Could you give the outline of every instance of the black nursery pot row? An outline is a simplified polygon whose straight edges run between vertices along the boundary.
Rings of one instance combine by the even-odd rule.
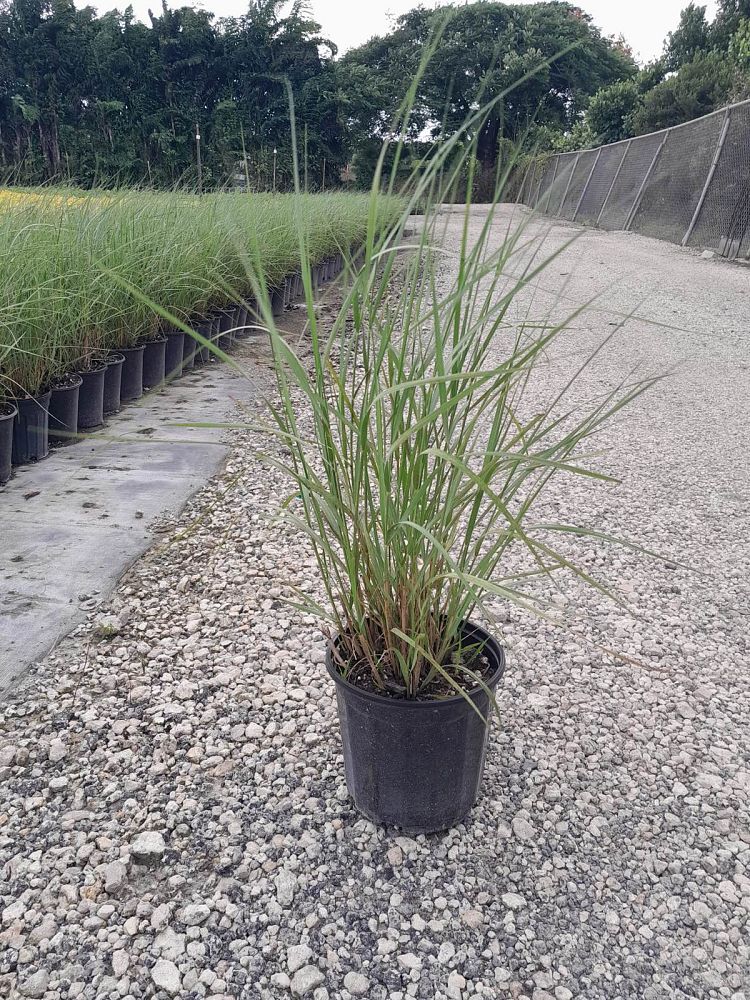
[[[35,397],[15,400],[0,410],[0,485],[10,478],[12,466],[28,464],[42,460],[49,454],[50,444],[63,445],[75,442],[84,434],[102,428],[106,418],[118,412],[122,405],[141,398],[145,390],[153,389],[182,374],[185,336],[182,331],[176,331],[135,347],[111,353],[85,370],[67,375],[49,390]]]
[[[134,347],[119,350],[92,364],[85,370],[67,375],[49,390],[33,398],[22,398],[0,404],[0,486],[8,482],[13,466],[32,463],[44,459],[49,453],[50,442],[61,445],[79,440],[81,434],[101,428],[106,417],[116,413],[122,405],[140,399],[145,391],[157,388],[197,365],[209,363],[215,356],[212,351],[181,331],[171,331],[158,338]],[[245,305],[213,309],[208,315],[195,318],[195,330],[226,353],[236,340],[248,335],[249,310]],[[272,308],[276,314],[303,293],[300,275],[291,275],[272,295]],[[338,256],[313,268],[313,282],[316,287],[340,272],[344,261]]]

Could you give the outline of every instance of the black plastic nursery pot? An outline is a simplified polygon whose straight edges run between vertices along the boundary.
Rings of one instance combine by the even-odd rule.
[[[169,331],[166,336],[165,357],[165,375],[168,380],[172,380],[182,375],[185,334],[181,331]]]
[[[231,331],[234,326],[234,311],[231,307],[220,310],[219,319],[219,334],[217,342],[220,349],[226,352],[231,348],[234,339]]]
[[[374,823],[397,826],[411,834],[435,832],[451,828],[463,820],[476,802],[482,781],[493,710],[487,691],[480,687],[469,693],[482,718],[462,695],[439,700],[423,701],[396,699],[363,690],[344,679],[334,665],[330,648],[325,659],[328,671],[335,682],[347,786],[357,809]],[[505,667],[504,651],[492,636],[479,626],[467,621],[462,634],[466,643],[481,644],[492,673],[484,680],[488,689],[494,693]]]
[[[143,364],[143,389],[150,389],[160,386],[164,381],[165,375],[167,336],[144,343]]]
[[[79,392],[78,405],[78,430],[90,430],[100,427],[104,421],[104,382],[107,364],[101,363],[97,366],[89,370],[79,372],[82,382]]]
[[[122,375],[125,358],[123,353],[116,352],[111,354],[105,359],[104,394],[103,407],[105,416],[118,412],[121,404]]]
[[[182,369],[183,374],[187,371],[193,369],[197,359],[196,355],[198,348],[197,342],[189,334],[185,334],[183,338],[183,346]],[[199,324],[197,329],[201,329]]]
[[[218,343],[219,331],[221,326],[222,318],[219,312],[212,310],[200,324],[197,328],[198,332],[212,343]],[[196,355],[195,360],[196,364],[207,364],[216,358],[212,349],[207,346],[202,346],[195,342]]]
[[[121,403],[128,402],[141,398],[143,393],[143,373],[144,345],[139,345],[135,347],[123,349],[119,352],[125,357],[121,373]]]
[[[61,444],[72,443],[75,439],[78,428],[78,417],[79,393],[82,382],[81,376],[77,374],[71,374],[52,388],[49,409],[49,423],[48,427],[49,441]]]
[[[481,686],[469,694],[481,717],[462,695],[435,701],[416,701],[392,698],[362,690],[344,679],[336,669],[329,649],[325,663],[335,682],[347,785],[357,809],[372,822],[396,826],[409,833],[435,833],[461,823],[479,796],[492,719],[493,708],[487,693]],[[491,673],[484,681],[491,692],[495,691],[505,668],[505,654],[494,638],[480,626],[467,621],[462,634],[465,642],[482,645],[484,656],[489,660]]]
[[[0,402],[0,485],[4,485],[10,479],[12,468],[13,435],[14,423],[17,412],[15,405]]]
[[[247,337],[249,333],[247,328],[248,322],[248,311],[247,306],[237,306],[236,321],[238,328],[237,336],[243,339]]]
[[[230,331],[231,340],[233,344],[237,339],[239,322],[239,306],[235,305],[227,307],[228,327],[226,328]]]
[[[234,307],[233,314],[234,340],[242,339],[245,335],[244,325],[244,320],[245,312],[244,307],[238,304]]]
[[[26,464],[44,459],[49,454],[49,443],[48,430],[49,416],[48,412],[51,395],[51,390],[36,396],[13,400],[13,404],[17,411],[13,424],[12,465]]]
[[[250,299],[245,310],[244,324],[246,328],[247,335],[250,336],[258,332],[255,328],[259,325],[260,321],[257,303],[254,299]]]
[[[282,287],[271,291],[271,308],[274,316],[280,315],[283,312],[285,304],[285,298],[284,287]]]
[[[208,316],[202,320],[197,326],[197,332],[210,341],[215,339],[215,333],[218,328],[218,320],[212,316]],[[199,344],[197,341],[192,341],[195,354],[195,362],[201,364],[205,364],[209,362],[213,356],[210,347]]]

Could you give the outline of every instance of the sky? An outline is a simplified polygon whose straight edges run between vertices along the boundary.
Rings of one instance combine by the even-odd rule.
[[[578,5],[591,15],[605,35],[623,35],[631,45],[638,60],[647,61],[660,55],[666,34],[677,26],[681,9],[687,5],[688,0],[578,0]],[[419,0],[308,0],[307,4],[313,16],[322,26],[324,35],[329,38],[343,51],[367,41],[373,35],[386,33],[393,19],[419,4]],[[205,0],[189,5],[204,8],[219,16],[238,16],[247,10],[247,0]],[[132,0],[136,15],[146,21],[148,7],[158,11],[162,0]],[[101,12],[117,7],[124,9],[128,0],[106,0],[95,4]],[[707,5],[709,17],[715,15],[716,0],[701,0]],[[168,0],[171,7],[186,5],[190,0]],[[421,0],[424,6],[440,6],[435,0]],[[533,0],[515,0],[522,3]]]

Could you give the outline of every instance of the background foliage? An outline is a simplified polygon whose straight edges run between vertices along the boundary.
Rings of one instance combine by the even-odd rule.
[[[0,8],[0,158],[7,173],[26,183],[62,179],[86,185],[116,182],[171,186],[179,182],[196,182],[195,125],[202,136],[204,180],[208,185],[225,181],[242,164],[243,140],[248,156],[248,171],[258,187],[272,187],[273,149],[278,147],[277,184],[283,188],[291,173],[289,104],[283,78],[289,77],[294,90],[301,147],[307,138],[307,169],[322,181],[323,160],[343,163],[343,133],[338,108],[332,44],[319,37],[319,26],[307,19],[301,0],[289,6],[276,0],[254,0],[244,17],[216,21],[210,13],[188,7],[171,10],[165,4],[148,26],[135,21],[131,8],[97,17],[92,7],[76,8],[71,0],[11,0]]]
[[[380,144],[390,137],[395,114],[434,31],[442,29],[441,42],[421,78],[407,130],[411,153],[405,172],[430,153],[436,138],[453,131],[477,106],[508,90],[469,142],[476,139],[475,195],[490,186],[505,141],[518,142],[529,151],[577,148],[620,139],[684,121],[750,95],[750,0],[720,0],[718,16],[709,24],[705,8],[690,2],[666,42],[663,57],[639,69],[624,39],[604,38],[588,16],[571,2],[547,2],[524,5],[482,1],[430,11],[419,6],[397,20],[391,32],[337,58],[335,43],[325,39],[300,0],[251,0],[243,17],[222,19],[193,7],[163,8],[146,25],[135,20],[131,7],[98,16],[92,7],[77,8],[71,0],[0,0],[0,167],[7,182],[29,184],[54,181],[89,186],[119,184],[169,187],[197,182],[195,128],[201,133],[204,185],[211,187],[246,178],[254,189],[288,188],[292,177],[290,112],[285,77],[294,95],[301,168],[312,190],[340,183],[344,167],[351,162],[358,184],[369,185]]]
[[[639,71],[635,79],[626,84],[618,83],[601,89],[592,99],[584,119],[584,133],[572,148],[615,141],[673,126],[714,111],[730,103],[750,97],[750,0],[719,0],[719,10],[713,22],[708,21],[705,7],[692,2],[683,9],[678,26],[667,38],[662,57]]]

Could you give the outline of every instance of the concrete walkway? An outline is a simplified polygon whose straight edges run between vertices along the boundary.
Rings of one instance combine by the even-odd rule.
[[[111,589],[128,566],[152,543],[160,516],[180,510],[188,498],[214,474],[226,458],[225,431],[215,427],[176,427],[175,423],[225,422],[235,415],[236,402],[249,401],[255,393],[252,376],[254,346],[247,342],[235,349],[234,357],[246,376],[220,362],[196,369],[162,391],[149,393],[108,420],[105,428],[81,441],[55,450],[41,463],[17,468],[12,479],[0,492],[0,514],[3,526],[0,558],[0,693],[12,686],[30,664],[47,653],[60,637],[68,633]]]

